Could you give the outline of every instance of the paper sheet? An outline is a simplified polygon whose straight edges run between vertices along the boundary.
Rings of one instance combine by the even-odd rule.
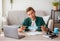
[[[28,32],[25,34],[29,35],[33,35],[42,34],[42,32]]]
[[[43,37],[48,38],[50,37],[47,35],[43,35]]]

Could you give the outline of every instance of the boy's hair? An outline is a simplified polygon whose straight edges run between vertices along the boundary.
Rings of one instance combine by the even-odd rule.
[[[29,11],[32,10],[35,12],[35,11],[32,7],[28,7],[26,10],[27,13]]]

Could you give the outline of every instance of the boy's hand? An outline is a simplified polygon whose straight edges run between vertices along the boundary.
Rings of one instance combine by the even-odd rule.
[[[41,26],[41,30],[47,32],[48,30],[45,26]]]
[[[18,32],[23,32],[26,28],[26,26],[21,26],[18,30]]]
[[[23,29],[19,28],[18,31],[19,32],[23,32]]]

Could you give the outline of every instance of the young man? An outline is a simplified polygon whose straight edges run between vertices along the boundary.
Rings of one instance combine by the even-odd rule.
[[[47,32],[48,30],[46,25],[42,17],[38,17],[34,14],[36,13],[34,9],[32,7],[28,7],[26,10],[26,12],[28,16],[28,18],[26,18],[22,24],[22,26],[17,30],[20,32],[25,31],[23,30],[28,31],[30,30],[29,26],[32,26],[33,29],[32,30],[36,29],[34,30],[39,31],[43,31]]]

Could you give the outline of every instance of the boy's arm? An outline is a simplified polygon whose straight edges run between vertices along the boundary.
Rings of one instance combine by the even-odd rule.
[[[18,30],[18,32],[23,32],[26,28],[26,26],[21,26]]]
[[[45,32],[49,31],[47,30],[49,29],[44,26],[41,26],[41,30]]]
[[[21,32],[26,29],[28,28],[26,28],[27,26],[27,22],[28,24],[27,19],[25,19],[23,23],[22,22],[22,26],[17,30],[20,32]]]

